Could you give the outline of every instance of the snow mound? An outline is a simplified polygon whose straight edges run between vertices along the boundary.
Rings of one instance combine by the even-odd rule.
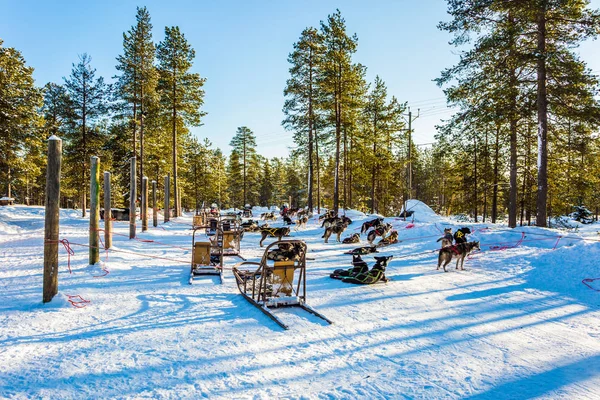
[[[437,214],[427,205],[421,201],[415,199],[411,199],[406,202],[406,208],[408,212],[413,211],[414,213],[414,220],[423,223],[433,223],[441,221],[443,218]],[[404,209],[402,209],[401,214],[403,213]],[[413,217],[409,217],[412,219]]]

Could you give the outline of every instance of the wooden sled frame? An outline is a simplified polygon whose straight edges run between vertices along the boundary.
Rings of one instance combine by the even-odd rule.
[[[223,250],[222,243],[217,240],[209,238],[208,241],[204,241],[202,242],[196,241],[196,232],[200,230],[205,230],[208,226],[199,226],[194,228],[192,238],[192,257],[189,281],[189,284],[192,284],[195,276],[212,275],[218,275],[222,284],[223,278]],[[220,261],[216,264],[210,261],[212,256],[217,256]],[[217,238],[221,231],[219,227],[215,233]]]
[[[217,241],[221,244],[223,252],[223,256],[235,256],[240,258],[245,261],[246,260],[241,254],[241,241],[244,231],[237,219],[231,219],[223,218],[220,222],[220,234],[217,234]]]
[[[207,214],[205,211],[201,211],[198,215],[194,215],[192,225],[193,223],[193,228],[194,228],[207,225]]]
[[[298,307],[332,324],[332,321],[306,304],[306,244],[300,240],[283,240],[274,242],[267,246],[260,262],[239,262],[233,268],[233,272],[239,291],[249,302],[255,306],[284,329],[290,328],[270,311],[269,308],[288,307]],[[272,261],[267,259],[267,255],[272,248],[278,248],[281,243],[300,246],[302,250],[298,259],[286,261]],[[253,267],[253,270],[243,268]]]

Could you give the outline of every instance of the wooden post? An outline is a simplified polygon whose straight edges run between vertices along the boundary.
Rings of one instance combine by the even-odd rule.
[[[165,183],[164,186],[164,222],[168,222],[170,219],[170,212],[169,208],[170,198],[169,200],[170,194],[170,174],[167,174],[164,178]]]
[[[105,238],[104,242],[105,246],[105,249],[110,249],[112,246],[112,222],[111,199],[111,172],[104,172],[104,234]]]
[[[99,262],[99,215],[100,201],[99,178],[99,158],[93,155],[90,159],[90,211],[89,234],[89,264],[93,265]]]
[[[136,157],[132,157],[130,160],[130,196],[129,219],[129,238],[131,239],[135,238],[136,234],[136,178]]]
[[[43,289],[43,302],[46,303],[51,301],[54,296],[58,293],[58,273],[59,217],[60,181],[61,169],[62,141],[59,137],[52,135],[48,141],[48,157],[46,181],[45,216],[44,264]]]
[[[158,212],[157,201],[156,193],[157,187],[157,183],[154,179],[152,182],[152,197],[153,217],[153,226],[157,228],[158,222],[158,217],[157,210]]]
[[[148,209],[148,178],[143,176],[142,181],[142,191],[141,195],[142,201],[141,207],[142,223],[142,232],[147,231],[148,227],[148,217],[147,213]]]

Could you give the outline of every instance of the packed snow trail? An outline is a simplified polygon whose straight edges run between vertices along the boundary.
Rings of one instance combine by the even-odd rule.
[[[330,326],[302,311],[275,310],[291,327],[286,332],[240,296],[230,270],[237,258],[225,258],[225,282],[221,285],[216,277],[207,277],[188,284],[191,243],[190,215],[137,235],[142,239],[156,240],[161,244],[114,236],[114,248],[124,252],[101,252],[101,265],[87,266],[87,248],[74,246],[69,275],[66,252],[60,247],[59,295],[50,303],[42,306],[43,209],[39,207],[0,207],[0,390],[0,398],[281,398],[424,398],[512,399],[516,398],[595,399],[600,391],[600,294],[581,283],[582,279],[599,277],[600,244],[596,224],[577,234],[530,227],[510,230],[500,226],[458,223],[438,216],[422,203],[414,202],[415,220],[386,218],[398,230],[400,243],[380,249],[379,255],[395,255],[387,270],[388,284],[351,285],[327,277],[331,270],[350,267],[351,256],[342,253],[368,243],[344,245],[333,242],[324,244],[316,217],[310,220],[306,229],[290,234],[308,243],[307,283],[308,303],[335,322]],[[483,251],[465,262],[466,271],[457,272],[450,262],[448,274],[436,270],[440,228],[468,226],[475,232],[469,239],[481,241]],[[74,210],[61,210],[61,238],[86,245],[88,224]],[[252,262],[262,256],[259,233],[245,233],[241,253]],[[354,220],[342,237],[350,236],[369,216],[349,210],[347,215]],[[78,295],[90,302],[83,308],[74,308],[66,295]],[[554,251],[555,240],[534,240],[542,235],[572,236],[579,239],[562,238]],[[526,231],[521,245],[495,252],[489,249],[502,243],[516,244]],[[127,234],[128,224],[115,222],[115,233]],[[373,255],[362,257],[372,266]]]

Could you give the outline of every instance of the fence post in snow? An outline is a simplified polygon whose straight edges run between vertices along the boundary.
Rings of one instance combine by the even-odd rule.
[[[136,157],[132,157],[130,160],[130,193],[129,222],[129,238],[131,239],[135,238],[136,234],[136,171]]]
[[[99,158],[93,155],[90,159],[90,209],[89,232],[89,264],[93,265],[99,262],[99,219],[100,199],[99,176]]]
[[[168,222],[170,219],[170,211],[169,207],[170,199],[169,200],[170,194],[170,173],[164,177],[164,183],[165,181],[164,188],[164,222]]]
[[[143,176],[142,181],[141,205],[142,225],[142,232],[147,231],[148,227],[148,190],[148,178]]]
[[[105,246],[105,249],[110,249],[112,246],[112,222],[111,199],[111,172],[104,172],[104,234],[105,238],[104,242]]]
[[[157,183],[154,179],[152,182],[152,197],[153,217],[153,227],[157,227],[158,223],[157,206],[157,196],[156,198]]]
[[[48,141],[48,157],[46,181],[45,216],[44,259],[43,294],[43,302],[46,303],[51,301],[54,296],[58,293],[58,262],[59,228],[60,175],[61,175],[62,140],[53,134]]]

